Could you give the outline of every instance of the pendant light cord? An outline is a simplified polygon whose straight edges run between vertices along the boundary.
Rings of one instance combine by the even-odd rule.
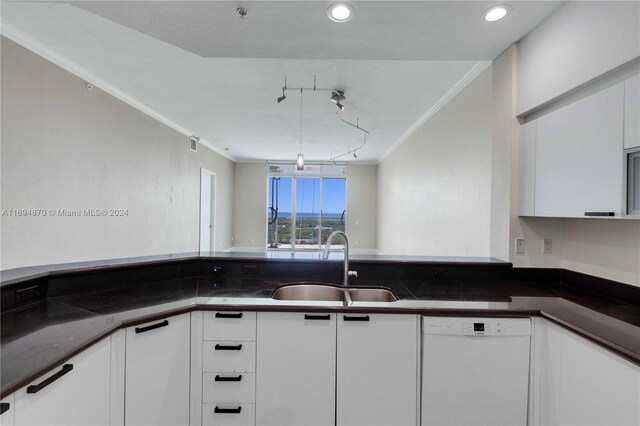
[[[303,88],[301,88],[300,91],[301,95],[300,100],[300,116],[299,137],[299,153],[302,154],[302,130],[303,116],[302,118],[303,110]]]

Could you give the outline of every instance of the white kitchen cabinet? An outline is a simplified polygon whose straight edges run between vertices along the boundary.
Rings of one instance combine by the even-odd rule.
[[[575,334],[543,319],[537,330],[539,385],[539,417],[541,425],[640,425],[640,367]]]
[[[595,213],[611,212],[620,217],[623,205],[622,151],[623,147],[624,83],[620,83],[537,119],[535,169],[535,216],[562,217],[585,217],[585,213]]]
[[[633,76],[625,81],[624,133],[624,148],[627,149],[638,147],[640,147],[640,75]]]
[[[521,216],[533,216],[535,213],[534,207],[535,199],[535,166],[537,120],[533,121],[520,126],[519,151],[518,186],[518,214]]]
[[[335,425],[336,335],[336,314],[259,312],[257,322],[256,409],[256,425]]]
[[[190,332],[190,314],[184,314],[148,323],[126,329],[126,342],[125,425],[189,425]]]
[[[416,425],[418,421],[419,353],[419,318],[414,315],[390,314],[338,314],[337,335],[337,409],[336,422],[338,426],[355,425],[381,426],[400,425]]]
[[[110,338],[106,338],[87,349],[24,388],[19,390],[14,394],[15,398],[14,415],[15,425],[108,425],[110,421],[110,359],[111,351]]]
[[[13,394],[0,401],[1,412],[0,415],[0,425],[5,426],[14,426],[14,414],[15,410],[14,403],[14,396]]]

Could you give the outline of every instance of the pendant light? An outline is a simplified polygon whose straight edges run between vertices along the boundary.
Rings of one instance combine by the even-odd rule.
[[[299,139],[299,153],[297,156],[296,167],[298,171],[300,171],[304,170],[304,157],[302,153],[302,111],[303,113],[302,106],[302,100],[303,90],[301,87],[300,92],[301,93],[300,100],[300,116]]]

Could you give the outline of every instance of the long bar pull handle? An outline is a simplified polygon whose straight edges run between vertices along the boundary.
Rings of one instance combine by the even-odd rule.
[[[216,375],[215,377],[215,381],[218,382],[240,382],[242,379],[242,375],[234,376],[230,377],[228,376],[224,376]]]
[[[236,408],[221,408],[218,406],[217,405],[214,409],[214,413],[222,413],[235,414],[239,414],[241,411],[242,406],[241,408],[240,406]]]
[[[242,344],[234,345],[226,345],[216,344],[215,346],[215,350],[241,350],[242,348]]]
[[[368,315],[362,316],[350,316],[344,315],[344,321],[369,321],[370,319]]]
[[[615,212],[585,212],[584,215],[588,217],[611,217],[615,216]]]
[[[215,315],[216,318],[242,318],[243,314],[244,313],[225,313],[217,312]]]
[[[305,314],[305,320],[330,320],[330,314],[323,315],[319,315]]]
[[[163,327],[168,326],[169,324],[168,320],[167,320],[162,321],[162,322],[142,327],[137,327],[136,326],[135,331],[137,334],[152,330]]]
[[[59,372],[51,376],[42,382],[36,385],[31,385],[27,387],[27,393],[33,394],[38,392],[66,374],[73,370],[73,364],[65,364]]]

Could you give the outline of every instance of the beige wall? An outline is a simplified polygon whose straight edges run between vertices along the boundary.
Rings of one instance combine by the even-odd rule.
[[[199,248],[199,201],[200,167],[217,173],[216,249],[224,249],[232,246],[234,163],[202,146],[196,153],[189,151],[188,138],[96,88],[88,92],[84,81],[2,37],[2,88],[1,203],[3,209],[128,209],[128,217],[1,217],[1,269],[8,269],[20,266],[192,251]]]
[[[237,250],[264,250],[266,245],[266,236],[267,228],[266,219],[267,195],[267,165],[263,163],[237,163],[235,170],[235,204],[234,245]]]
[[[476,256],[489,256],[490,252],[491,149],[492,139],[492,119],[491,112],[492,86],[491,67],[482,73],[378,165],[378,224],[377,228],[378,250],[386,254]]]
[[[349,165],[347,168],[347,218],[346,229],[350,244],[350,251],[365,253],[377,253],[376,245],[377,203],[377,166],[373,165]]]
[[[237,163],[235,171],[235,212],[234,249],[239,251],[254,250],[263,250],[266,245],[266,223],[267,189],[267,166],[263,163]],[[376,206],[377,184],[377,165],[348,165],[347,170],[347,222],[346,227],[350,242],[350,251],[359,252],[375,252],[376,236]]]

